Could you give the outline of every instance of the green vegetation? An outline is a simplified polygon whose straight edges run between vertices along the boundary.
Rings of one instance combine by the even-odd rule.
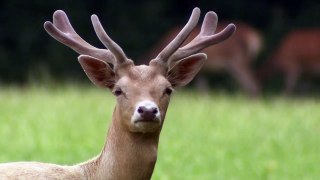
[[[258,100],[249,100],[239,95],[231,95],[213,93],[209,96],[201,96],[195,92],[178,90],[179,92],[173,95],[160,141],[158,160],[153,176],[153,180],[178,179],[298,179],[318,179],[320,175],[320,100],[311,98],[301,99],[274,98]],[[15,161],[42,161],[63,164],[72,164],[86,160],[97,154],[102,148],[115,101],[110,92],[84,86],[66,86],[54,88],[33,86],[26,88],[8,87],[0,89],[0,162]]]

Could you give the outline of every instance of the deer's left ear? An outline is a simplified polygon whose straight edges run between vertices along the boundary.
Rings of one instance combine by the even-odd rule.
[[[176,63],[168,72],[167,78],[173,87],[185,86],[187,84],[191,81],[200,70],[202,66],[207,58],[206,54],[202,53],[197,53],[199,54],[192,55],[181,60]]]
[[[106,87],[110,89],[112,89],[115,83],[115,74],[111,67],[105,62],[99,59],[86,55],[79,55],[78,59],[83,69],[88,77],[92,82],[94,84],[99,87]]]

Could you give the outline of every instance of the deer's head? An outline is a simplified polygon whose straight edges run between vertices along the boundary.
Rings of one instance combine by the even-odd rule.
[[[198,52],[209,46],[223,41],[232,35],[235,30],[235,26],[232,23],[219,33],[214,34],[217,24],[217,15],[213,12],[208,12],[205,17],[199,35],[188,44],[182,47],[181,45],[195,27],[199,19],[200,13],[199,9],[195,7],[188,22],[180,32],[159,54],[159,55],[150,61],[149,65],[145,65],[135,66],[133,61],[128,58],[120,47],[105,32],[97,16],[93,14],[91,18],[97,36],[107,49],[99,49],[91,45],[84,40],[75,32],[68,19],[66,14],[60,10],[56,11],[53,16],[53,22],[46,21],[44,25],[47,32],[57,40],[71,48],[80,54],[78,59],[82,67],[90,80],[97,86],[110,89],[117,98],[116,112],[118,110],[123,127],[132,132],[160,132],[169,102],[171,94],[174,88],[188,84],[191,81],[201,68],[206,59],[206,55]]]

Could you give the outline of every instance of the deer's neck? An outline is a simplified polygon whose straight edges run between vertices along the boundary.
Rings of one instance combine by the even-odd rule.
[[[121,120],[118,115],[120,113],[116,107],[114,112],[113,117],[108,133],[105,145],[103,151],[96,158],[85,163],[80,166],[84,169],[87,179],[150,179],[156,162],[157,156],[157,150],[159,138],[159,133],[151,134],[133,133],[126,130],[121,124]]]

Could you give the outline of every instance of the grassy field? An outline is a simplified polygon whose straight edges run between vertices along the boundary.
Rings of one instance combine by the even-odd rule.
[[[320,175],[320,100],[315,98],[297,99],[275,98],[256,100],[250,100],[240,95],[228,95],[221,93],[214,93],[204,97],[194,92],[178,90],[173,96],[167,115],[166,121],[161,135],[158,159],[152,180],[179,179],[189,180],[200,179],[245,179],[290,179],[319,179]],[[111,93],[93,87],[77,86],[45,87],[33,86],[26,88],[8,87],[0,89],[0,162],[15,161],[41,161],[65,164],[72,164],[86,160],[99,153],[103,145],[107,129],[115,102]]]

